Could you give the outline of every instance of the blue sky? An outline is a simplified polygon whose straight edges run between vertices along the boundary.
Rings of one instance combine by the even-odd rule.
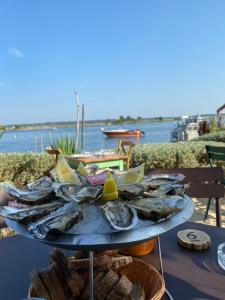
[[[125,115],[149,117],[158,116],[183,115],[199,113],[214,113],[218,107],[225,102],[225,0],[154,0],[88,0],[59,0],[0,0],[0,124],[75,120],[75,103],[73,89],[78,90],[80,101],[86,105],[86,119],[112,118]]]

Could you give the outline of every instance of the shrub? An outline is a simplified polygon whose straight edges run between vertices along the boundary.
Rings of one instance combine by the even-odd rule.
[[[6,182],[13,183],[17,186],[22,186],[38,178],[48,171],[54,167],[54,162],[52,158],[47,154],[25,153],[0,153],[0,182]]]
[[[137,145],[133,148],[131,160],[131,165],[134,167],[140,165],[141,163],[145,163],[145,168],[171,168],[194,167],[203,167],[208,166],[207,154],[205,148],[205,144],[212,145],[225,146],[221,143],[209,142],[178,142],[180,143],[158,144],[147,144]]]
[[[225,130],[218,130],[220,131],[216,131],[212,133],[201,136],[200,136],[193,141],[208,141],[223,142],[224,144],[225,140]]]

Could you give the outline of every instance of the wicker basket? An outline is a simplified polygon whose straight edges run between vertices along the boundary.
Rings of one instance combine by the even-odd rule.
[[[165,283],[163,278],[159,272],[150,264],[139,259],[133,258],[133,262],[125,266],[118,269],[118,271],[119,271],[128,277],[131,282],[140,283],[144,286],[145,290],[145,299],[148,300],[160,300],[162,297],[165,291]],[[28,298],[34,297],[38,297],[37,296],[32,286],[33,285],[30,285],[28,293]]]
[[[144,286],[145,290],[145,299],[148,300],[160,300],[165,292],[165,283],[163,278],[161,274],[150,264],[139,259],[133,258],[133,262],[119,269],[122,273],[128,277],[131,282],[141,283]]]

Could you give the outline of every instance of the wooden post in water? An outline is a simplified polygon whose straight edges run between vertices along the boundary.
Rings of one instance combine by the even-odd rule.
[[[44,152],[44,148],[43,141],[43,137],[41,133],[41,149],[43,154]]]
[[[77,121],[76,126],[75,141],[75,148],[76,150],[78,146],[79,130],[79,113],[80,107],[78,93],[75,91],[74,90],[76,100],[77,110]]]
[[[35,138],[35,154],[37,151],[37,146],[36,135]]]
[[[84,148],[84,104],[82,104],[82,151]]]

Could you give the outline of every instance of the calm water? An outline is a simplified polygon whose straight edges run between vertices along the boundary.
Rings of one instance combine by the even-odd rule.
[[[59,136],[63,137],[69,133],[73,138],[75,134],[75,128],[61,128],[59,129],[45,129],[39,130],[13,131],[5,133],[0,140],[0,152],[28,152],[26,151],[42,152],[42,150],[50,144],[51,138],[55,139]],[[174,128],[174,122],[164,122],[160,123],[149,123],[137,125],[124,125],[123,128],[135,129],[137,128],[143,130],[145,133],[144,137],[131,139],[136,143],[164,143],[170,141],[170,133],[172,128]],[[94,151],[102,149],[111,149],[116,147],[119,139],[115,138],[111,139],[104,136],[101,131],[102,126],[86,126],[85,129],[85,143],[84,143],[86,151]],[[123,126],[104,126],[104,129],[113,129],[120,128]],[[81,142],[78,143],[81,145]]]

